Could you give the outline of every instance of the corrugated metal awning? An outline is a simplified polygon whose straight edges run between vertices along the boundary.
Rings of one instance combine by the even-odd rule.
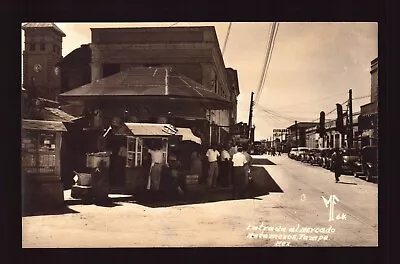
[[[124,125],[118,129],[115,133],[116,135],[137,136],[165,136],[165,137],[176,134],[173,132],[167,132],[171,130],[165,130],[164,128],[169,125],[167,124],[166,124],[144,123],[124,123]]]
[[[144,123],[123,123],[125,124],[114,133],[115,135],[136,136],[158,136],[167,137],[173,135],[178,136],[182,136],[182,140],[186,141],[186,140],[195,142],[196,143],[201,144],[201,139],[195,136],[192,132],[190,128],[177,128],[169,124]]]
[[[53,120],[50,121],[70,122],[72,122],[75,120],[80,119],[65,112],[60,109],[56,108],[45,107],[44,110],[53,116]]]
[[[66,127],[65,126],[62,122],[53,121],[35,120],[31,120],[23,119],[22,122],[22,129],[31,130],[39,130],[50,131],[63,132],[67,131]]]
[[[59,95],[61,99],[67,100],[84,100],[97,99],[101,98],[125,99],[129,98],[129,100],[140,99],[154,99],[158,100],[163,99],[173,99],[188,100],[196,102],[202,102],[215,108],[217,104],[221,108],[229,108],[233,106],[229,100],[187,77],[166,67],[134,67],[115,74],[101,79],[95,82],[84,85],[66,92]]]

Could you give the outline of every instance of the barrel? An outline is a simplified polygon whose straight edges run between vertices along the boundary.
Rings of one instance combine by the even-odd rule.
[[[87,154],[88,166],[91,172],[91,177],[92,192],[95,199],[100,200],[104,200],[108,198],[110,187],[110,178],[109,174],[110,158],[110,152],[98,152],[96,153],[91,153]],[[101,161],[103,161],[104,166],[102,167],[99,166]]]

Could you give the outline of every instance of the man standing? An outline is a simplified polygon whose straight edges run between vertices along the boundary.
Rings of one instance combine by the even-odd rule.
[[[207,150],[206,155],[208,159],[209,165],[208,175],[207,180],[207,187],[210,188],[215,188],[217,184],[218,175],[219,171],[218,162],[218,158],[220,157],[220,153],[219,152],[216,148],[216,144],[213,143],[211,147]]]
[[[221,161],[220,172],[219,176],[221,179],[221,184],[224,186],[228,186],[230,185],[230,181],[231,161],[231,157],[228,151],[227,152],[228,146],[225,144],[226,145],[222,146],[221,155]]]
[[[243,148],[239,146],[237,153],[233,155],[232,161],[233,163],[233,187],[232,192],[233,198],[244,198],[244,196],[247,184],[245,169],[245,165],[247,162],[246,157],[243,153]]]
[[[332,156],[333,164],[334,168],[335,178],[336,183],[339,182],[339,179],[341,175],[342,171],[343,161],[343,157],[342,153],[339,148],[337,148]]]
[[[230,157],[234,157],[232,156],[238,152],[238,150],[236,142],[233,141],[231,147],[230,147],[228,152],[229,152]]]

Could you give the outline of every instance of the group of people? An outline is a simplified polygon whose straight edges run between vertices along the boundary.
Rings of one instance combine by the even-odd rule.
[[[182,194],[185,190],[181,175],[197,175],[199,178],[199,184],[205,184],[208,190],[214,189],[219,186],[226,187],[232,187],[232,196],[235,198],[244,198],[249,181],[249,175],[252,158],[249,154],[249,147],[246,145],[240,146],[234,143],[228,143],[223,145],[212,144],[208,149],[203,151],[199,148],[190,150],[169,151],[167,161],[163,157],[162,146],[155,145],[148,149],[150,164],[148,171],[146,182],[147,182],[146,189],[153,193],[160,193],[167,189],[171,190],[178,194]]]
[[[207,188],[211,189],[217,187],[218,183],[224,186],[232,186],[232,194],[234,198],[243,198],[249,181],[249,175],[252,159],[248,152],[248,146],[239,146],[235,144],[226,144],[218,148],[216,144],[212,144],[212,146],[207,150],[206,155],[208,163],[208,171],[206,181]]]
[[[267,149],[267,154],[273,156],[277,156],[275,155],[281,156],[281,148],[274,149],[276,148],[274,147],[270,148]]]

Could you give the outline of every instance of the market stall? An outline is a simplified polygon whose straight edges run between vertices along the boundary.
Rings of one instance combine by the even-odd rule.
[[[63,205],[64,201],[63,191],[63,187],[60,174],[61,174],[60,158],[62,139],[62,133],[68,131],[62,122],[38,120],[29,120],[23,119],[22,123],[21,146],[22,190],[24,207],[28,210],[32,207],[46,208],[50,207],[54,208]]]
[[[163,161],[164,165],[171,162],[169,161],[178,158],[177,151],[181,142],[186,141],[192,141],[199,145],[201,144],[200,138],[196,137],[189,128],[177,128],[169,124],[141,123],[125,123],[112,135],[115,137],[124,137],[126,144],[125,150],[123,150],[124,146],[121,146],[122,153],[126,151],[124,168],[125,170],[125,186],[132,194],[146,189],[151,160],[147,150],[151,149],[152,145],[157,144],[162,145]],[[187,153],[186,156],[190,156],[191,153]]]

